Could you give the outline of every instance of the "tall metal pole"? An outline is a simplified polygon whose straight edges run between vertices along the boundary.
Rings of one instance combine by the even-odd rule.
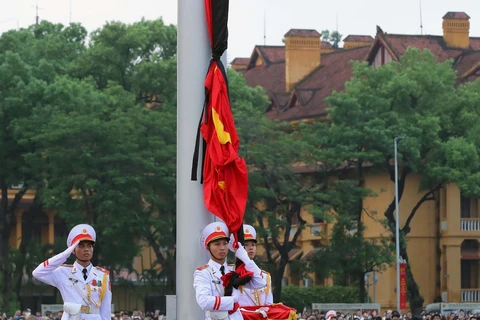
[[[398,192],[398,170],[397,147],[397,141],[404,137],[394,137],[394,158],[395,164],[394,162],[395,168],[395,207],[396,215],[395,219],[396,255],[396,289],[397,307],[397,311],[400,312],[400,250],[399,227],[399,215]]]
[[[177,296],[176,303],[176,319],[204,319],[205,315],[196,302],[193,286],[193,273],[196,268],[207,263],[209,257],[206,251],[200,248],[200,236],[203,229],[208,223],[213,222],[213,215],[207,212],[204,205],[202,185],[197,181],[191,181],[191,166],[198,124],[204,100],[204,81],[211,56],[205,14],[204,2],[196,0],[178,0],[177,72],[177,229],[176,292]],[[168,319],[175,320],[173,315]]]

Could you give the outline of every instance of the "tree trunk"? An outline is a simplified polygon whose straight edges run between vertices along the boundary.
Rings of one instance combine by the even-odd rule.
[[[407,293],[407,298],[410,304],[410,308],[413,312],[413,314],[418,314],[422,311],[424,300],[419,291],[419,288],[414,278],[410,265],[406,248],[405,244],[404,246],[405,241],[400,241],[400,253],[401,257],[407,261],[406,268]]]
[[[411,270],[406,247],[406,237],[411,230],[410,224],[419,208],[421,207],[424,202],[428,201],[437,200],[435,194],[441,186],[440,184],[422,196],[422,197],[413,208],[404,226],[400,232],[401,239],[400,244],[400,254],[404,260],[405,259],[407,263],[406,267],[407,285],[407,298],[410,303],[410,308],[418,314],[420,313],[423,306],[424,299],[420,294],[418,286],[414,278],[413,274]]]
[[[32,239],[33,229],[32,222],[35,215],[41,214],[42,208],[41,204],[39,204],[37,199],[35,199],[31,207],[22,216],[22,230],[21,241],[19,249],[19,254],[18,259],[15,263],[15,269],[13,273],[13,293],[14,291],[19,298],[21,289],[22,281],[24,273],[24,269],[28,248],[30,244]]]
[[[367,294],[365,287],[365,271],[364,273],[363,271],[358,273],[359,283],[359,301],[360,303],[364,303],[366,299]]]
[[[357,233],[356,235],[359,239],[359,241],[365,241],[364,236],[364,227],[362,219],[363,207],[363,199],[359,199],[357,205],[357,212],[355,213],[356,217],[357,229]],[[365,280],[364,275],[367,270],[365,270],[366,266],[365,265],[360,267],[363,269],[358,271],[357,275],[359,282],[359,299],[362,304],[365,300],[366,294],[365,284]],[[357,163],[357,186],[363,188],[365,187],[365,180],[364,173],[363,160],[359,159]]]
[[[285,269],[288,262],[288,258],[286,259],[284,258],[282,254],[281,253],[281,258],[278,266],[275,270],[274,275],[272,278],[272,285],[273,289],[272,291],[273,295],[273,299],[275,303],[281,302],[281,297],[282,281]],[[287,253],[287,258],[288,256],[288,251]]]
[[[0,174],[0,187],[2,194],[0,202],[0,286],[2,289],[0,297],[0,308],[6,312],[9,310],[9,305],[11,297],[12,281],[11,273],[10,250],[9,242],[10,238],[10,231],[12,228],[11,222],[12,218],[8,209],[8,188],[5,181],[4,176]]]
[[[411,231],[410,223],[421,204],[426,201],[433,200],[432,194],[441,186],[439,186],[431,191],[424,195],[414,207],[408,218],[405,226],[400,231],[400,254],[402,258],[406,260],[407,296],[411,309],[414,313],[419,314],[423,306],[424,299],[421,295],[410,266],[406,245],[406,235]],[[394,215],[395,211],[395,200],[394,198],[385,213],[385,216],[388,220],[388,224],[393,236],[391,241],[396,245],[396,239],[395,237],[396,229],[395,225],[396,223]],[[407,177],[412,170],[408,167],[404,167],[398,182],[399,200],[398,198],[399,203],[402,197]],[[394,183],[395,181],[391,171],[391,179]]]

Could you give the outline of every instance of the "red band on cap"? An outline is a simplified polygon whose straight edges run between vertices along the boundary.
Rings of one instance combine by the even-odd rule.
[[[72,241],[71,244],[73,244],[77,242],[77,241],[81,241],[88,240],[94,242],[92,236],[88,234],[81,234],[77,235]]]
[[[227,238],[228,240],[228,236],[224,233],[226,232],[221,231],[219,232],[214,232],[212,233],[206,238],[205,242],[205,246],[209,246],[207,245],[212,241],[223,238]]]

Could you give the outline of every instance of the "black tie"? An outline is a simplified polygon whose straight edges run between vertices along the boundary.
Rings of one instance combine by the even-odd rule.
[[[85,267],[82,271],[84,279],[85,280],[86,280],[88,276],[87,275],[88,270],[87,270]]]
[[[224,275],[225,275],[225,269],[223,265],[220,267],[221,274]]]

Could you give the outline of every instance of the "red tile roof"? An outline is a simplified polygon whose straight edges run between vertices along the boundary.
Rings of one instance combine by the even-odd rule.
[[[233,64],[242,65],[248,65],[250,61],[250,58],[236,58],[231,62],[232,66]]]
[[[328,42],[324,41],[322,41],[321,44],[321,48],[324,49],[329,49],[333,48],[332,44]]]
[[[321,35],[316,30],[312,29],[291,29],[283,36],[288,37],[315,37],[319,38]]]
[[[470,37],[470,46],[476,50],[480,50],[480,37]]]
[[[300,102],[300,106],[291,106],[286,109],[274,109],[266,113],[268,118],[284,120],[291,120],[317,117],[325,115],[327,105],[324,99],[329,96],[333,90],[342,91],[346,82],[352,78],[352,67],[348,64],[352,60],[365,60],[369,50],[368,46],[347,50],[342,50],[322,55],[321,62],[321,66],[315,70],[294,89],[294,94],[296,98]]]
[[[267,63],[275,63],[284,62],[285,60],[285,47],[283,46],[257,46],[257,47],[261,54],[267,61]]]
[[[421,49],[429,49],[434,55],[439,57],[439,61],[443,61],[447,59],[453,58],[461,54],[464,50],[455,48],[447,48],[442,36],[420,35],[408,35],[386,34],[380,36],[394,53],[397,58],[404,54],[408,47],[413,47]]]
[[[470,17],[464,12],[447,12],[443,17],[443,19],[470,19]]]
[[[476,71],[476,69],[480,66],[480,51],[475,51],[473,52],[464,54],[459,57],[455,65],[454,64],[454,69],[456,69],[459,77],[469,76],[466,74],[464,74],[468,71]],[[473,67],[475,70],[471,70]],[[477,68],[474,68],[476,66]]]
[[[355,42],[373,42],[374,40],[375,39],[371,36],[367,35],[349,35],[342,41]]]
[[[251,58],[249,66],[244,75],[248,86],[263,86],[272,102],[266,113],[267,118],[283,120],[298,120],[325,116],[327,106],[325,99],[334,91],[342,91],[346,82],[352,78],[352,68],[349,62],[353,60],[368,61],[372,62],[380,46],[386,46],[396,59],[403,55],[408,47],[415,47],[421,49],[428,49],[442,61],[453,58],[454,64],[454,69],[458,71],[459,83],[475,79],[479,75],[470,75],[480,70],[480,37],[470,37],[470,47],[465,50],[447,47],[442,36],[422,35],[402,35],[385,33],[378,27],[374,44],[370,47],[361,47],[347,50],[340,49],[330,53],[324,53],[321,57],[321,65],[314,70],[296,86],[292,92],[286,92],[285,79],[285,46],[256,46]],[[315,30],[300,30],[292,29],[287,34],[293,35],[304,34]],[[351,35],[344,39],[366,40],[366,36]],[[447,13],[447,17],[469,17],[463,13]],[[264,64],[256,65],[256,61],[260,56]],[[322,47],[328,45],[322,41]]]
[[[243,74],[245,78],[248,85],[252,87],[261,86],[264,88],[269,96],[274,93],[286,93],[285,76],[285,62],[281,63],[273,64],[267,66],[263,65],[256,66],[247,70]]]

